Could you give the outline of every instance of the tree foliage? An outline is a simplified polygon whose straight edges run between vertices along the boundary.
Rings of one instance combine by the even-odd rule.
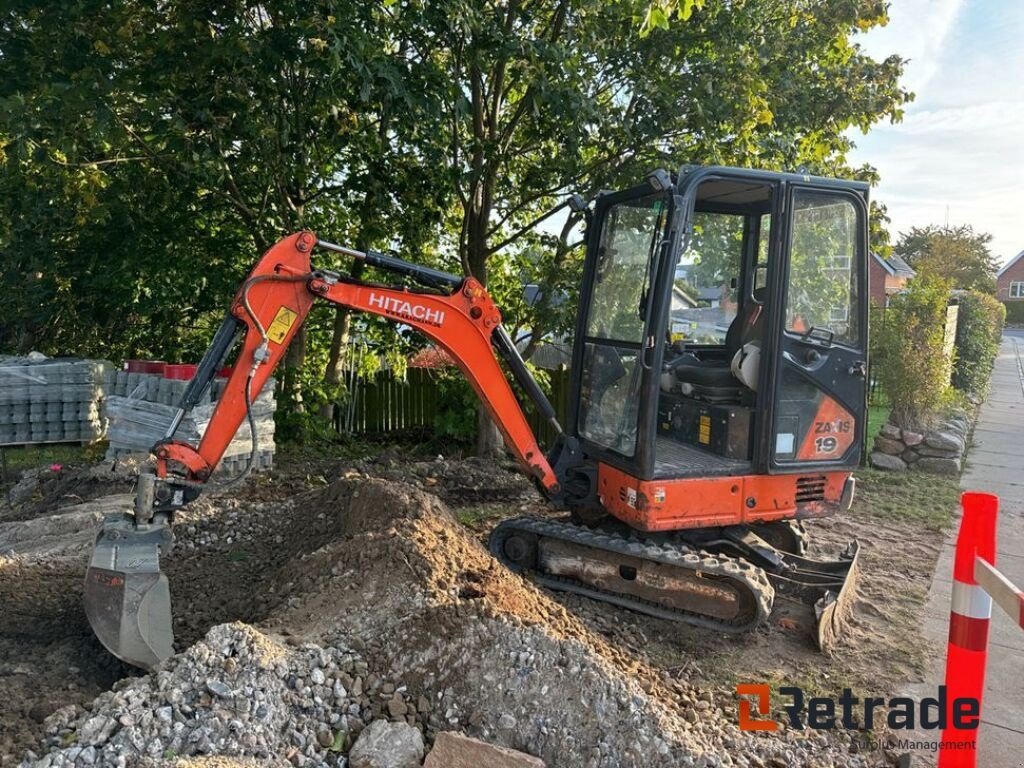
[[[978,291],[968,291],[959,295],[956,340],[956,357],[953,369],[952,383],[957,389],[975,396],[983,394],[987,386],[999,348],[1006,315],[1006,307],[992,295]]]
[[[993,237],[987,233],[976,233],[970,225],[952,226],[931,225],[926,227],[915,227],[901,235],[894,249],[895,253],[903,258],[918,272],[931,274],[950,280],[955,288],[980,291],[991,294],[995,293],[995,274],[1000,265],[988,247]]]
[[[885,21],[885,4],[874,0],[757,0],[660,4],[678,23],[646,23],[651,4],[637,0],[530,0],[382,3],[233,0],[223,4],[82,0],[50,4],[11,0],[0,16],[0,258],[11,305],[0,338],[3,350],[195,359],[257,251],[299,226],[357,246],[395,249],[407,258],[476,275],[489,283],[513,328],[531,341],[570,329],[579,272],[580,220],[559,205],[571,190],[585,194],[635,184],[651,167],[715,163],[872,177],[873,169],[848,167],[849,129],[899,117],[909,95],[898,85],[903,63],[896,55],[878,62],[860,50],[855,34]],[[350,317],[318,309],[291,353],[289,380],[328,401],[339,394],[338,370],[353,330]],[[367,319],[358,331],[378,350],[401,348],[392,327]],[[537,303],[523,301],[523,282],[545,286]],[[349,266],[321,256],[322,266]]]

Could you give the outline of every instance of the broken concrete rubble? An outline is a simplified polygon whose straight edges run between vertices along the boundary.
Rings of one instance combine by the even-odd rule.
[[[419,768],[423,759],[425,750],[423,738],[417,729],[405,723],[394,723],[383,720],[376,720],[362,732],[349,753],[349,768]]]
[[[445,731],[437,734],[433,747],[428,755],[423,768],[478,768],[483,765],[492,768],[545,768],[545,763],[537,757],[468,737],[456,732]]]

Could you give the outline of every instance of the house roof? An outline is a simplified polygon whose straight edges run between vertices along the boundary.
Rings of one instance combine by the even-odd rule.
[[[440,369],[455,365],[454,361],[448,353],[443,349],[432,346],[428,346],[418,351],[407,363],[410,368],[433,369]]]
[[[908,279],[912,278],[916,275],[916,271],[899,256],[892,254],[888,259],[881,257],[877,252],[872,252],[871,255],[880,266],[889,274],[895,277],[903,277]]]
[[[713,286],[709,287],[698,288],[698,299],[705,301],[712,301],[721,299],[722,295],[722,286]]]
[[[999,269],[997,273],[997,277],[1002,275],[1021,259],[1024,255],[1024,250],[1023,250],[1007,262],[1003,267]]]

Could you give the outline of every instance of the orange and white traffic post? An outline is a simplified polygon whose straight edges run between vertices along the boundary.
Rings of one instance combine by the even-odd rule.
[[[945,682],[948,693],[946,719],[947,727],[943,730],[938,761],[939,768],[974,768],[977,763],[977,733],[984,687],[993,596],[999,595],[999,605],[1005,609],[1004,597],[1000,592],[1008,587],[1016,597],[1016,616],[1020,621],[1022,604],[1019,591],[995,570],[996,552],[996,535],[999,501],[996,495],[967,491],[962,496],[963,515],[956,543]],[[952,705],[959,699],[973,699],[978,704],[974,728],[956,728],[958,720],[953,718]],[[996,581],[1001,582],[1001,591],[992,585]]]

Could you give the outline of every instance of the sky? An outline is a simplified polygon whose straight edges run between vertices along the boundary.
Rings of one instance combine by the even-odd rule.
[[[1024,110],[1024,2],[1020,0],[891,0],[888,26],[869,31],[859,41],[875,59],[895,53],[908,60],[903,85],[917,95],[899,124],[879,123],[866,136],[855,130],[850,134],[859,147],[849,156],[853,164],[868,163],[878,168],[882,178],[872,197],[888,207],[893,240],[912,226],[968,224],[993,236],[990,248],[1001,263],[1024,250]]]

